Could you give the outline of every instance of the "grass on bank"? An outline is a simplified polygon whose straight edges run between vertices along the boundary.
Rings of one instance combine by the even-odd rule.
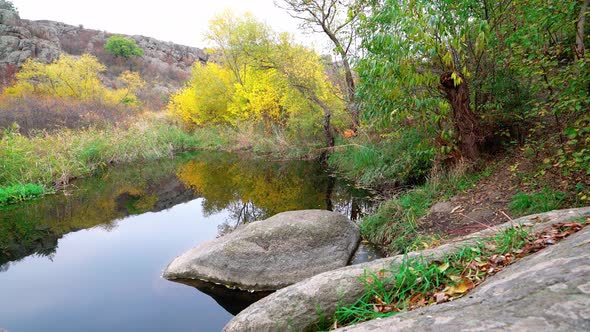
[[[338,140],[338,145],[329,158],[329,165],[339,173],[363,186],[378,189],[388,186],[393,186],[419,183],[427,175],[431,168],[435,153],[435,149],[428,144],[428,140],[415,129],[408,129],[401,133],[396,133],[395,137],[383,137],[371,138],[368,134],[361,132],[357,138],[346,141]]]
[[[561,206],[566,199],[566,194],[562,192],[553,190],[549,188],[544,188],[542,191],[535,193],[528,194],[523,192],[515,194],[512,198],[510,204],[510,209],[514,214],[519,216],[550,211],[557,209]]]
[[[449,173],[430,178],[422,185],[401,193],[396,197],[382,203],[374,214],[362,219],[360,226],[362,235],[372,243],[380,245],[385,252],[393,254],[424,248],[431,242],[436,242],[436,237],[423,235],[418,232],[418,220],[429,212],[430,207],[440,200],[447,199],[458,193],[465,191],[483,177],[490,176],[493,169],[490,167],[478,173],[468,173],[464,167],[458,167]]]
[[[48,190],[42,185],[34,184],[28,183],[30,184],[18,184],[5,187],[0,187],[0,207],[32,199],[43,196]]]
[[[233,128],[229,127],[215,127],[187,130],[155,114],[134,117],[126,123],[81,129],[63,129],[51,132],[41,131],[32,132],[22,135],[16,130],[8,129],[0,133],[0,205],[12,204],[30,198],[40,196],[54,188],[68,184],[71,179],[86,176],[101,168],[113,163],[129,163],[170,157],[177,153],[192,150],[217,150],[234,151],[249,150],[256,154],[277,156],[277,158],[301,158],[314,153],[314,142],[289,142],[281,131],[268,132],[254,127]]]
[[[30,137],[8,132],[0,139],[0,186],[9,186],[21,183],[32,183],[44,185],[62,185],[68,183],[69,179],[86,175],[110,163],[129,162],[145,159],[154,159],[169,156],[176,151],[180,151],[199,146],[199,139],[175,126],[144,120],[133,124],[126,128],[110,126],[104,129],[68,130],[63,130],[53,134],[46,134],[42,133]]]
[[[421,256],[410,257],[405,255],[402,262],[399,266],[381,270],[378,274],[366,271],[360,281],[365,287],[365,293],[354,303],[347,305],[339,305],[331,321],[328,326],[325,317],[319,320],[324,323],[318,330],[324,330],[328,327],[340,327],[378,318],[388,317],[398,313],[434,304],[446,302],[465,295],[489,276],[496,273],[517,259],[540,250],[582,229],[587,221],[554,224],[540,233],[534,235],[522,226],[512,227],[499,231],[493,236],[445,255],[442,259],[434,261]]]

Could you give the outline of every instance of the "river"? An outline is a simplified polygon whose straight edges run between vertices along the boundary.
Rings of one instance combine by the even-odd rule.
[[[0,331],[200,331],[219,331],[249,300],[248,295],[200,286],[201,290],[161,278],[162,271],[173,258],[196,245],[231,231],[243,223],[266,218],[282,211],[314,208],[335,210],[355,219],[372,207],[367,192],[356,189],[347,182],[332,176],[320,165],[311,161],[291,161],[275,162],[252,159],[242,155],[206,152],[198,152],[171,159],[139,164],[110,167],[91,177],[74,182],[65,190],[38,200],[0,209]]]

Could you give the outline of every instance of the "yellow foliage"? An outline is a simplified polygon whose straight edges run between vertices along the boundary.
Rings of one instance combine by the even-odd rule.
[[[101,83],[99,74],[107,69],[94,56],[87,54],[78,57],[62,54],[58,60],[53,63],[45,64],[30,59],[25,62],[22,68],[16,75],[16,83],[12,86],[5,89],[4,95],[20,97],[26,95],[50,96],[61,98],[68,98],[78,100],[101,100],[107,103],[116,104],[121,102],[128,104],[135,102],[138,98],[133,94],[145,84],[138,73],[124,72],[119,78],[124,87],[118,90],[110,90]]]
[[[249,68],[247,77],[249,79],[242,85],[236,84],[236,91],[230,108],[230,112],[234,118],[243,119],[248,119],[256,121],[262,121],[268,124],[278,122],[286,116],[282,102],[285,96],[286,85],[276,70],[255,70]]]
[[[118,80],[122,86],[119,90],[113,91],[117,96],[115,100],[119,100],[121,103],[129,105],[135,105],[139,102],[135,94],[145,87],[145,82],[137,72],[125,71],[119,75]]]
[[[179,117],[186,122],[190,124],[202,125],[212,123],[222,123],[231,122],[231,117],[228,113],[228,106],[235,90],[232,75],[230,71],[218,65],[213,63],[206,65],[197,62],[193,66],[191,79],[185,88],[172,96],[168,108],[169,112]]]
[[[196,64],[193,69],[191,81],[183,90],[172,96],[168,108],[170,112],[187,123],[199,126],[222,123],[237,124],[242,121],[261,123],[268,127],[276,125],[283,127],[294,125],[299,129],[314,130],[322,127],[318,116],[327,112],[334,115],[346,108],[342,100],[342,94],[326,75],[319,55],[305,47],[294,44],[291,36],[287,34],[276,34],[265,24],[257,22],[252,15],[248,14],[241,18],[236,17],[228,10],[210,22],[210,31],[207,38],[216,43],[216,49],[208,51],[219,55],[220,64],[210,63],[206,65]]]

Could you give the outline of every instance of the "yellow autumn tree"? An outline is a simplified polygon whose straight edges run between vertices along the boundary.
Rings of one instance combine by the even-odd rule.
[[[168,107],[168,111],[181,119],[188,124],[199,125],[221,123],[231,123],[235,121],[228,112],[228,107],[235,90],[233,78],[231,72],[227,69],[214,63],[205,65],[198,62],[193,65],[192,72],[192,77],[185,88],[177,93],[172,95]]]
[[[268,26],[255,20],[250,13],[240,18],[227,11],[214,18],[210,23],[210,30],[207,36],[216,45],[212,51],[212,58],[217,59],[217,63],[199,64],[195,66],[192,79],[188,85],[171,99],[168,110],[187,123],[199,126],[222,123],[237,124],[243,121],[251,123],[263,123],[268,129],[272,126],[284,127],[294,124],[307,131],[330,127],[330,116],[344,107],[337,88],[327,77],[319,57],[315,52],[295,44],[290,36],[273,32]],[[326,123],[322,125],[322,112]]]
[[[117,96],[115,96],[117,101],[118,99],[122,104],[132,105],[138,104],[139,101],[137,97],[137,93],[144,88],[146,83],[137,72],[125,71],[118,76],[118,81],[121,86],[121,88],[116,91]]]
[[[281,75],[275,70],[257,70],[250,66],[248,73],[248,80],[241,84],[236,84],[236,88],[230,108],[230,112],[235,118],[246,119],[255,122],[262,122],[268,125],[275,123],[283,123],[288,114],[283,104],[285,98],[287,87]]]

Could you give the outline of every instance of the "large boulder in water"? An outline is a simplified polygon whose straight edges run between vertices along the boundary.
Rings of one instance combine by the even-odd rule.
[[[195,247],[174,260],[165,270],[163,276],[168,279],[199,279],[242,289],[259,291],[279,289],[320,273],[345,266],[356,248],[360,237],[359,231],[356,225],[346,217],[338,213],[321,210],[303,210],[297,211],[283,212],[265,220],[249,223],[229,234]]]

